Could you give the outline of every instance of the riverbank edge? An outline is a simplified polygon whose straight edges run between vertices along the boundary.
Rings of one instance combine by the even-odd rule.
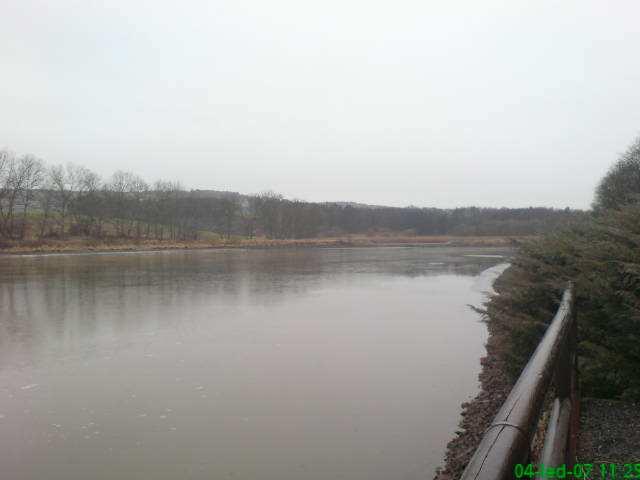
[[[261,238],[255,239],[239,239],[212,241],[167,241],[145,240],[137,242],[118,240],[99,242],[89,239],[75,239],[38,242],[24,242],[6,245],[0,248],[0,256],[36,254],[49,254],[150,252],[174,250],[252,249],[296,248],[369,247],[429,246],[508,247],[516,245],[528,237],[486,236],[464,237],[442,236],[383,237],[347,236],[343,237],[312,239],[288,239],[282,240]]]
[[[443,465],[436,470],[434,480],[455,480],[459,479],[479,444],[486,430],[509,394],[513,384],[509,379],[505,363],[500,352],[506,332],[490,320],[490,316],[486,316],[485,321],[488,331],[488,336],[486,344],[486,355],[480,359],[481,370],[478,376],[480,387],[480,391],[472,400],[462,403],[460,416],[459,429],[455,431],[456,436],[447,443]],[[494,290],[499,294],[500,282],[508,268],[494,283]]]

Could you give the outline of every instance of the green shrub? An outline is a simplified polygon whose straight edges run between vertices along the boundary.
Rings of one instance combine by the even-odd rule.
[[[572,280],[575,285],[579,333],[579,357],[582,387],[585,395],[640,400],[640,205],[634,204],[615,210],[602,211],[589,219],[562,232],[546,236],[523,245],[505,274],[496,285],[497,295],[492,297],[486,305],[489,320],[508,333],[503,353],[508,361],[511,374],[515,379],[528,360],[554,315],[567,281]]]

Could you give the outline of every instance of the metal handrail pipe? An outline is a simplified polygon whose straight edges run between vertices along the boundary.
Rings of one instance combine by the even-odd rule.
[[[545,436],[545,440],[540,462],[546,466],[551,467],[559,467],[567,462],[567,448],[569,436],[572,404],[570,398],[555,398],[553,404],[552,410]]]
[[[562,349],[567,348],[574,318],[572,314],[573,292],[570,284],[563,295],[559,308],[546,332],[500,410],[489,427],[461,477],[461,480],[505,480],[514,478],[514,468],[517,463],[525,463],[528,459],[532,437],[535,431],[546,393],[554,374]]]

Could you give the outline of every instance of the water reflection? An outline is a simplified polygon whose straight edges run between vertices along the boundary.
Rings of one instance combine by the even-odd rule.
[[[166,252],[126,254],[31,256],[0,259],[0,314],[3,321],[0,325],[0,361],[3,366],[16,354],[15,349],[19,347],[25,360],[37,358],[38,350],[54,345],[84,342],[86,338],[108,333],[122,334],[147,328],[158,328],[184,320],[182,313],[197,305],[207,305],[211,308],[240,304],[260,305],[282,303],[328,284],[334,286],[375,281],[380,276],[402,276],[411,278],[449,273],[472,275],[497,262],[495,258],[469,258],[476,249],[457,249],[373,248],[369,249],[317,249],[274,251],[253,250]]]
[[[428,248],[310,249],[273,251],[205,251],[0,258],[0,428],[0,462],[17,478],[274,478],[424,478],[436,464],[455,422],[458,403],[474,391],[477,361],[482,352],[484,330],[467,306],[483,299],[473,277],[502,259],[477,255],[509,254],[498,249]],[[68,458],[71,464],[61,464],[58,458]]]

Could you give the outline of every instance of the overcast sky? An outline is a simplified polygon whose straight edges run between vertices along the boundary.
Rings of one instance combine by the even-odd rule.
[[[134,171],[147,179],[177,179],[190,188],[213,188],[251,193],[269,189],[300,199],[357,201],[376,204],[450,207],[463,205],[589,207],[597,180],[640,131],[640,1],[552,1],[302,0],[134,1],[0,0],[0,145],[19,153],[33,153],[50,163],[78,162],[106,176],[118,169]]]

